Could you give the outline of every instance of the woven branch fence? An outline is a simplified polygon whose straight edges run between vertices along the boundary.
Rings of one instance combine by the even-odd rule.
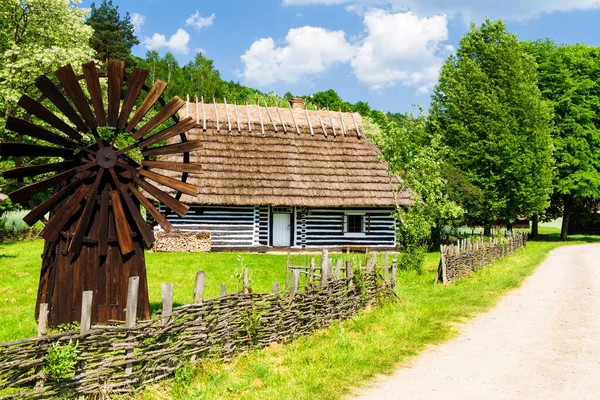
[[[203,301],[205,272],[199,271],[196,277],[193,303],[176,307],[172,306],[173,284],[163,284],[163,307],[156,319],[136,322],[138,277],[130,278],[125,324],[118,326],[91,326],[92,292],[84,292],[82,302],[82,317],[79,331],[46,335],[47,304],[41,306],[38,337],[0,344],[0,399],[31,398],[38,399],[64,396],[106,398],[112,395],[132,392],[146,385],[171,376],[182,363],[202,357],[212,356],[227,361],[235,354],[267,346],[275,342],[287,342],[327,326],[333,321],[349,318],[363,308],[389,296],[393,296],[396,279],[396,259],[390,264],[376,265],[376,257],[367,259],[366,265],[352,266],[352,262],[339,260],[334,264],[325,253],[321,266],[288,266],[290,280],[289,289],[279,290],[279,283],[274,283],[272,293],[253,293],[249,284],[248,273],[244,268],[242,291],[228,294],[222,284],[220,296]],[[48,371],[48,357],[51,352],[76,345],[76,359],[68,377],[51,377]],[[300,280],[307,281],[302,291]]]
[[[527,233],[519,233],[512,236],[500,239],[490,239],[486,242],[482,237],[475,240],[467,239],[459,240],[458,244],[454,245],[442,245],[440,249],[440,263],[439,263],[437,280],[445,283],[462,278],[486,266],[503,257],[516,251],[525,246],[528,238]]]

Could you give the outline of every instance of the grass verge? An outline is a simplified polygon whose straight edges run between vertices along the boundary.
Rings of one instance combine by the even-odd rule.
[[[401,272],[398,277],[398,293],[403,302],[391,302],[364,312],[346,321],[335,323],[329,328],[285,345],[278,344],[237,357],[229,364],[209,359],[181,368],[174,380],[149,387],[137,395],[136,399],[217,399],[224,398],[263,399],[267,398],[288,399],[337,399],[350,393],[354,387],[370,380],[378,374],[388,374],[429,345],[443,342],[457,335],[460,324],[494,306],[503,295],[520,285],[545,258],[550,251],[564,243],[552,242],[530,242],[526,248],[465,279],[446,286],[432,283],[439,257],[437,253],[429,254],[426,261],[426,272],[422,276],[411,272]],[[575,237],[570,243],[575,244],[595,241],[599,238]]]

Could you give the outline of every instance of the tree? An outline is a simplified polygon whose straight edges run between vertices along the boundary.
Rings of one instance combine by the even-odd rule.
[[[543,100],[537,85],[536,61],[514,35],[508,32],[503,22],[486,20],[478,29],[473,23],[470,30],[461,40],[456,55],[451,55],[443,67],[432,97],[431,114],[434,129],[441,135],[442,141],[450,148],[448,163],[462,173],[467,180],[483,192],[484,196],[482,203],[467,212],[485,226],[488,234],[493,223],[505,223],[510,226],[518,216],[543,213],[548,206],[551,189],[552,169],[550,126],[553,111]]]
[[[103,0],[100,7],[96,8],[95,3],[91,3],[91,12],[86,22],[89,26],[93,28],[94,32],[90,40],[91,47],[96,51],[96,55],[98,59],[107,62],[110,60],[130,60],[131,54],[131,48],[140,43],[134,33],[134,28],[128,11],[122,19],[118,11],[118,6],[113,6],[112,0]]]
[[[396,216],[399,223],[398,235],[400,244],[404,247],[407,257],[404,261],[416,269],[420,269],[426,249],[432,238],[432,233],[437,236],[442,226],[461,217],[463,213],[462,208],[449,198],[447,187],[448,183],[443,176],[447,148],[442,144],[440,134],[431,132],[427,118],[422,112],[417,116],[407,113],[402,120],[392,119],[381,112],[378,124],[368,117],[364,118],[364,129],[367,135],[381,150],[390,171],[401,179],[400,190],[408,190],[414,203],[410,207],[398,209]]]
[[[572,216],[597,211],[600,201],[600,101],[600,49],[582,44],[557,46],[553,41],[544,40],[528,44],[528,49],[536,58],[539,65],[538,84],[544,98],[552,105],[554,112],[552,135],[554,144],[553,156],[556,162],[556,171],[553,183],[553,193],[551,197],[551,205],[546,214],[546,218],[562,217],[561,239],[566,241],[568,234],[568,227]]]

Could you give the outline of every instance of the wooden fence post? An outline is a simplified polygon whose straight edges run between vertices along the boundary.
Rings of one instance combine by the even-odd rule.
[[[39,308],[38,323],[38,337],[46,336],[47,332],[48,312],[48,303],[41,303]],[[42,378],[37,381],[36,380],[35,389],[41,391],[44,386],[44,379]],[[40,366],[36,368],[36,374],[39,374],[42,370],[44,366]]]
[[[272,293],[275,293],[273,294],[280,292],[280,286],[278,282],[273,282],[272,287]]]
[[[352,262],[351,260],[347,260],[346,263],[346,277],[348,280],[348,286],[351,287],[352,285],[352,280],[353,276],[352,269]]]
[[[292,271],[292,275],[290,293],[290,303],[298,292],[299,285],[300,271],[299,269],[295,269],[293,270]]]
[[[327,250],[323,250],[323,257],[321,261],[321,286],[324,287],[328,285],[330,260],[329,259]]]
[[[138,293],[139,285],[139,277],[135,276],[129,278],[128,287],[127,305],[126,312],[126,327],[131,328],[135,327],[137,314]],[[125,375],[128,376],[133,372],[133,363],[127,363],[125,370]],[[128,359],[132,357],[134,353],[133,348],[126,350],[126,358]]]
[[[173,284],[167,283],[162,283],[162,310],[161,321],[162,325],[166,325],[168,322],[172,313],[173,305]]]
[[[397,260],[395,257],[392,261],[392,269],[391,273],[392,277],[392,283],[395,287],[397,280]]]
[[[341,269],[342,263],[343,262],[341,258],[338,258],[336,261],[335,274],[335,278],[338,279],[340,278]]]
[[[249,269],[245,268],[243,270],[243,293],[245,294],[249,294],[250,290],[249,289],[249,277],[248,270]]]
[[[285,285],[285,290],[287,290],[289,286],[289,276],[290,268],[289,270],[290,264],[290,257],[291,255],[288,251],[287,255],[286,266]]]
[[[227,295],[226,286],[225,284],[220,284],[220,296],[222,297]]]
[[[195,285],[194,290],[194,303],[197,304],[201,304],[203,301],[204,289],[206,273],[205,271],[198,271],[196,277]]]
[[[309,285],[312,286],[314,282],[315,261],[315,257],[312,257],[311,259],[309,271]]]

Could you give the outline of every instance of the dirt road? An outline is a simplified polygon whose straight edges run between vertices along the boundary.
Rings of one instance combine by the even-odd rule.
[[[390,377],[384,377],[358,394],[360,399],[545,399],[600,399],[600,245],[589,244],[580,246],[565,246],[553,251],[534,274],[518,289],[510,293],[491,311],[466,326],[456,339],[426,351],[408,367],[400,369]]]

